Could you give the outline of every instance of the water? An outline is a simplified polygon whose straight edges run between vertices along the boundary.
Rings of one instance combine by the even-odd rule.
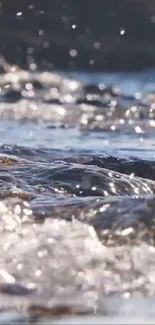
[[[155,239],[154,235],[155,219],[154,215],[155,205],[155,70],[139,73],[92,74],[84,73],[46,72],[29,73],[21,70],[1,75],[0,86],[0,225],[1,232],[0,271],[0,322],[52,322],[61,321],[61,317],[81,315],[86,324],[90,320],[84,315],[95,315],[97,323],[117,320],[128,322],[131,317],[131,322],[138,322],[137,317],[141,316],[145,323],[154,318],[155,276]]]

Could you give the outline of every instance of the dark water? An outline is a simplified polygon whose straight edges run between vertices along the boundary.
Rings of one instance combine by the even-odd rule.
[[[108,322],[107,317],[126,317],[123,322],[131,317],[148,317],[149,323],[154,316],[155,290],[155,120],[155,74],[153,70],[137,74],[99,74],[31,73],[23,71],[1,75],[0,82],[0,226],[1,232],[0,241],[1,245],[0,256],[0,323],[13,322],[55,322],[57,318],[73,315],[82,315],[89,314],[102,315],[102,321]]]

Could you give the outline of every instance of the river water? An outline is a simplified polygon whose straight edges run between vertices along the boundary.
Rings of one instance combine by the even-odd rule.
[[[111,73],[103,74],[52,72],[30,72],[20,71],[1,74],[0,83],[0,245],[0,325],[10,322],[29,323],[33,322],[40,323],[65,323],[65,317],[78,316],[78,322],[90,324],[90,315],[97,323],[134,322],[153,323],[155,296],[155,110],[155,71],[146,71],[142,73]],[[76,323],[76,318],[70,322]]]

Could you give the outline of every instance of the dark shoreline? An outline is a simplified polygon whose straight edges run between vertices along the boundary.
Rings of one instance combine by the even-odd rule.
[[[22,67],[27,68],[32,62],[36,62],[39,67],[48,67],[59,69],[63,69],[97,71],[120,71],[141,70],[155,66],[155,1],[151,0],[147,1],[143,0],[121,0],[117,1],[113,0],[88,0],[83,1],[55,0],[34,0],[32,4],[27,0],[4,0],[0,10],[0,51],[10,63],[17,64]],[[125,34],[120,34],[122,29]]]

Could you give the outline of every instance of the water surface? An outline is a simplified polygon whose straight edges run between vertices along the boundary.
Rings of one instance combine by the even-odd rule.
[[[0,86],[0,224],[1,231],[0,274],[0,300],[1,312],[0,321],[36,322],[55,321],[61,317],[74,315],[101,315],[106,324],[108,317],[123,317],[127,320],[130,316],[137,317],[141,316],[154,317],[155,277],[155,249],[154,245],[155,199],[155,72],[153,70],[140,73],[91,74],[85,73],[40,72],[32,73],[22,71],[1,75]]]

